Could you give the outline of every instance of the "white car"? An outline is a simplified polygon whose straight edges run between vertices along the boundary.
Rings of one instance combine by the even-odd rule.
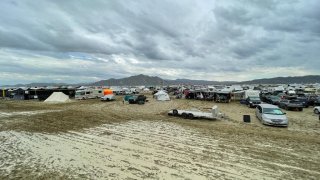
[[[313,110],[315,114],[320,114],[320,106],[318,106],[314,107],[314,110]]]
[[[281,126],[287,127],[288,125],[288,120],[284,112],[282,112],[280,108],[274,105],[268,104],[258,104],[256,108],[256,115],[258,119],[262,122],[262,124],[268,125]]]
[[[108,101],[115,100],[115,95],[111,94],[107,95],[106,95],[102,97],[101,96],[101,101]]]

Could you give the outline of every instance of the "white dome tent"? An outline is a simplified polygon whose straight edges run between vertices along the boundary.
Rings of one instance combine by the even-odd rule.
[[[154,94],[154,98],[155,98],[159,101],[169,101],[170,99],[169,95],[165,92],[161,90],[159,91],[158,92]]]
[[[59,103],[70,102],[69,96],[68,96],[61,92],[54,92],[43,102],[50,103]]]

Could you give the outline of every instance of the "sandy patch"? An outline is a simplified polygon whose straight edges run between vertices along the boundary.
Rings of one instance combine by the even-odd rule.
[[[264,179],[320,179],[320,157],[319,122],[310,107],[302,112],[287,112],[290,123],[289,128],[279,128],[261,125],[254,115],[254,109],[250,109],[237,103],[225,104],[217,104],[221,112],[227,115],[226,119],[213,121],[205,120],[187,120],[175,117],[167,116],[166,112],[170,109],[195,108],[205,111],[212,107],[215,103],[203,101],[175,100],[166,102],[158,102],[150,98],[148,103],[144,105],[132,105],[124,104],[120,101],[108,102],[101,102],[97,100],[81,101],[59,106],[49,104],[45,107],[37,102],[30,102],[18,104],[4,104],[11,109],[4,108],[2,112],[19,114],[1,115],[0,128],[0,178],[7,179],[19,178],[26,179],[78,178],[91,179]],[[242,114],[250,114],[252,122],[248,124],[242,122]],[[29,105],[33,107],[34,114],[29,112]]]

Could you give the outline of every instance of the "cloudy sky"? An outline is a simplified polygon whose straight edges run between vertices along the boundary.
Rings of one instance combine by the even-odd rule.
[[[210,80],[234,80],[238,81],[281,76],[294,76],[314,74],[320,74],[320,4],[318,0],[215,0],[136,0],[132,1],[126,0],[55,0],[0,0],[0,85],[9,84],[37,82],[63,82],[72,83],[97,81],[103,79],[127,77],[133,75],[142,74],[169,79],[184,78]]]

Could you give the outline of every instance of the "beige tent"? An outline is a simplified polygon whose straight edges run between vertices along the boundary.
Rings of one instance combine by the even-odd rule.
[[[59,103],[70,102],[69,96],[68,96],[61,92],[54,92],[43,102],[54,103]]]

